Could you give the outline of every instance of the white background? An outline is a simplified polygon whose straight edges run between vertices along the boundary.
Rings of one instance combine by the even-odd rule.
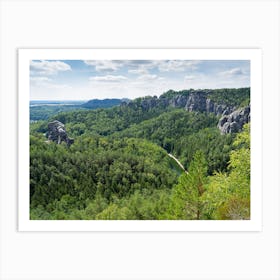
[[[1,205],[1,247],[0,278],[8,279],[167,279],[280,279],[279,234],[279,101],[279,1],[268,0],[218,1],[133,1],[128,2],[114,1],[28,1],[0,0],[1,38],[1,112]],[[249,48],[260,47],[263,51],[263,232],[241,232],[135,233],[77,233],[73,232],[45,233],[17,232],[17,73],[16,49],[24,47],[50,47],[71,48],[108,47],[140,47],[235,48]]]

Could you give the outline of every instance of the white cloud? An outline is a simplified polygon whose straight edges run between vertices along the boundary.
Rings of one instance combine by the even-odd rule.
[[[229,70],[221,72],[220,71],[220,75],[229,76],[239,76],[247,74],[240,68],[234,68]]]
[[[124,64],[120,61],[106,60],[85,60],[84,63],[88,65],[93,66],[95,67],[96,71],[101,72],[101,71],[110,72],[116,71],[122,67],[123,65]]]
[[[147,81],[153,81],[158,79],[159,77],[157,75],[153,74],[146,74],[142,75],[137,78],[138,80]]]
[[[196,77],[192,75],[186,75],[184,78],[185,81],[190,81],[195,79]]]
[[[158,61],[158,70],[161,72],[182,72],[188,70],[193,70],[197,69],[197,65],[201,62],[197,60],[192,61],[186,60],[166,60],[164,61]]]
[[[130,63],[126,65],[135,66],[133,67],[138,66],[140,71],[144,71],[148,72],[148,70],[152,69],[156,69],[161,72],[173,72],[171,71],[178,72],[182,72],[188,70],[193,70],[197,69],[197,65],[201,63],[201,61],[197,60],[144,60],[142,61],[135,61],[134,63],[130,62]]]
[[[211,88],[233,88],[246,87],[250,86],[250,80],[248,76],[246,75],[233,75],[229,72],[228,74],[228,71],[224,71],[222,75],[221,73],[223,72],[213,74],[197,73],[195,75],[194,79],[191,79],[187,74],[187,80],[185,75],[184,84],[184,88],[192,88],[196,89]],[[232,72],[235,73],[235,71]]]
[[[89,78],[90,81],[95,82],[121,82],[127,80],[127,78],[123,76],[119,75],[108,75],[104,76],[94,76]]]
[[[30,65],[30,69],[31,75],[47,75],[47,76],[51,75],[55,75],[59,72],[66,71],[71,71],[71,67],[70,65],[65,63],[66,62],[58,61],[50,61],[43,60],[39,61],[31,61]]]
[[[51,83],[47,85],[48,88],[57,89],[71,89],[72,87],[66,84],[53,84]]]
[[[47,77],[30,77],[30,81],[33,82],[47,82],[53,80]]]
[[[148,74],[148,70],[143,68],[138,68],[140,69],[132,69],[128,70],[128,73],[135,74],[143,75]]]
[[[140,74],[147,73],[147,69],[149,69],[154,66],[154,61],[150,60],[84,60],[84,64],[95,67],[95,70],[99,72],[113,72],[118,70],[122,68],[123,67],[128,67],[128,72],[131,73],[136,74]]]
[[[31,86],[41,87],[45,87],[49,85],[52,81],[53,80],[47,77],[30,77],[30,82]]]
[[[139,60],[85,60],[84,63],[91,66],[95,67],[95,70],[99,72],[112,72],[117,71],[123,68],[127,68],[128,73],[135,74],[139,74],[141,75],[148,74],[150,69],[156,69],[161,72],[182,72],[188,70],[192,70],[197,69],[197,65],[202,62],[198,60]]]
[[[71,86],[64,84],[58,84],[53,82],[53,80],[47,77],[30,77],[30,82],[32,87],[40,88],[57,89],[67,89],[71,88]]]
[[[157,95],[165,91],[166,91],[166,84],[165,78],[158,76],[154,74],[144,74],[138,76],[134,78],[128,78],[124,76],[120,75],[111,75],[97,76],[93,76],[89,78],[89,84],[93,97],[103,98],[107,98],[124,97],[133,98],[138,96],[153,95]]]

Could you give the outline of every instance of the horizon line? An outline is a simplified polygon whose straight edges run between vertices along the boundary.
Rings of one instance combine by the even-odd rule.
[[[128,99],[132,100],[137,98],[146,97],[151,97],[155,96],[159,97],[169,91],[179,92],[182,91],[192,90],[196,91],[201,90],[211,90],[230,89],[238,89],[251,88],[251,86],[247,86],[243,87],[233,87],[215,88],[193,88],[176,90],[170,89],[166,91],[165,91],[158,95],[156,94],[151,94],[143,95],[136,97],[131,98],[125,97],[105,97],[101,99],[99,98],[93,98],[95,97],[88,99],[30,99],[29,102],[33,101],[87,101],[95,99],[96,100],[115,99]]]

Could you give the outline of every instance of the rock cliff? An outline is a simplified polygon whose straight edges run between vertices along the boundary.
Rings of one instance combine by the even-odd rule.
[[[66,142],[68,146],[69,146],[74,143],[74,139],[68,137],[67,133],[66,132],[64,124],[56,120],[55,121],[48,123],[48,130],[47,134],[48,140],[52,141],[58,144],[61,144],[62,141]]]
[[[179,95],[175,95],[174,97],[169,100],[168,104],[173,107],[181,107],[181,108],[186,106],[188,99],[188,97],[187,96]]]
[[[219,104],[211,100],[207,95],[208,93],[204,91],[198,92],[200,91],[195,91],[197,92],[190,93],[190,94],[187,99],[186,106],[185,104],[185,109],[190,112],[195,111],[211,113],[213,113],[216,115],[223,115],[228,114],[234,110],[235,109],[233,106],[229,106],[225,104]]]
[[[250,105],[240,110],[240,104],[247,98],[249,98],[249,92],[243,93],[241,88],[239,93],[235,91],[239,91],[231,88],[232,92],[226,89],[225,92],[219,92],[215,97],[215,92],[211,90],[189,90],[181,92],[178,92],[170,90],[158,98],[157,96],[148,96],[121,104],[124,106],[128,106],[132,108],[136,108],[139,106],[145,111],[151,110],[155,107],[165,108],[170,106],[176,108],[183,108],[189,112],[213,113],[219,118],[218,127],[222,134],[237,132],[241,130],[244,124],[250,121]],[[243,94],[243,99],[239,98]]]
[[[191,92],[187,95],[174,94],[173,96],[165,97],[149,96],[138,99],[137,102],[133,101],[128,102],[127,104],[123,103],[124,106],[128,105],[132,108],[137,107],[140,103],[140,105],[144,111],[150,110],[155,107],[167,107],[169,106],[177,108],[184,108],[188,111],[191,112],[195,111],[200,112],[214,113],[216,115],[225,115],[229,114],[234,111],[236,107],[224,104],[222,104],[212,101],[208,96],[209,92],[202,90],[198,90]]]
[[[242,128],[244,124],[249,122],[250,120],[250,105],[246,107],[241,109],[236,110],[230,114],[222,116],[218,123],[218,127],[220,130],[222,134],[232,133],[239,132]]]

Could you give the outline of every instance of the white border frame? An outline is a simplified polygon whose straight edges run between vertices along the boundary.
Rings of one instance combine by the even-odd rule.
[[[21,231],[261,231],[262,227],[262,130],[261,124],[262,122],[262,82],[261,49],[18,49],[19,105],[19,139],[18,143],[19,147],[18,168],[19,172],[18,199],[19,203],[18,212],[18,230]],[[120,60],[131,59],[174,59],[197,60],[251,60],[251,219],[242,221],[161,221],[129,221],[79,220],[71,221],[29,220],[29,91],[29,74],[30,60],[42,60],[40,59],[65,60],[86,59],[90,60],[99,59],[116,59]]]

